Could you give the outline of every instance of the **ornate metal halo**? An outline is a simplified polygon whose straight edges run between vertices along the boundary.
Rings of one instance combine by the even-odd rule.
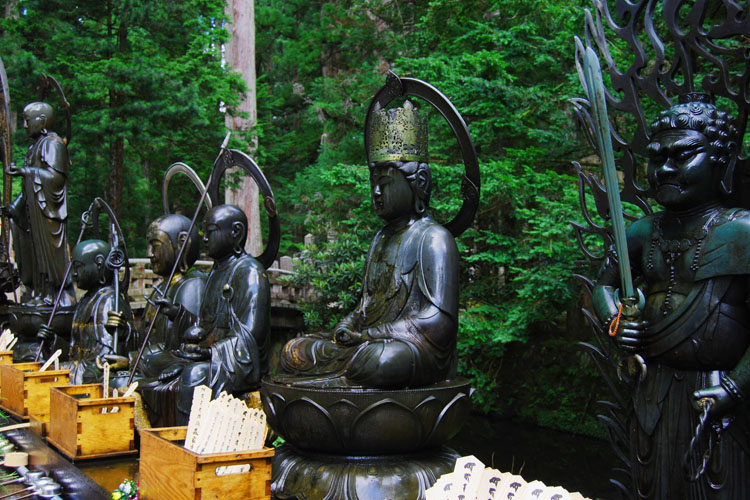
[[[212,200],[207,196],[203,197],[203,195],[206,191],[206,187],[196,172],[186,164],[181,162],[175,162],[166,169],[162,185],[162,191],[163,209],[164,215],[170,215],[168,193],[169,183],[174,176],[180,173],[188,177],[203,198],[207,210],[211,209],[213,205]]]
[[[66,97],[58,81],[53,77],[49,75],[43,74],[39,85],[38,85],[40,100],[44,101],[50,88],[55,89],[60,97],[66,114],[66,121],[67,129],[66,134],[63,140],[66,145],[69,145],[72,138],[71,111],[71,106]]]
[[[275,259],[279,248],[281,235],[280,223],[272,190],[264,174],[253,160],[243,152],[232,149],[223,149],[213,166],[211,178],[207,187],[208,195],[215,206],[222,203],[219,197],[219,187],[221,178],[226,171],[233,167],[238,167],[245,171],[256,183],[263,198],[263,203],[268,219],[268,239],[265,250],[256,258],[265,268],[269,268]]]

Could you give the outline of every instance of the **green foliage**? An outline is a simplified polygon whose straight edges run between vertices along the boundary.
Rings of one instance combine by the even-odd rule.
[[[306,169],[305,175],[297,175],[298,190],[309,193],[301,195],[295,210],[306,215],[305,227],[313,237],[313,243],[306,246],[301,254],[292,282],[298,285],[311,286],[314,291],[313,296],[301,304],[307,327],[312,330],[329,329],[342,317],[352,309],[359,295],[367,250],[378,226],[378,222],[370,207],[369,198],[369,173],[367,167],[339,164],[329,169],[315,168]],[[313,192],[305,191],[313,186],[317,186]]]
[[[362,136],[366,109],[375,90],[382,84],[385,68],[430,82],[448,96],[467,122],[481,161],[482,186],[481,203],[474,225],[457,241],[462,258],[459,330],[459,370],[476,382],[478,407],[486,411],[499,403],[498,372],[509,343],[533,341],[540,332],[562,332],[575,290],[571,278],[580,255],[569,220],[579,219],[577,186],[569,162],[589,153],[575,138],[567,99],[580,93],[573,61],[572,35],[582,27],[584,1],[433,0],[427,3],[350,0],[334,3],[266,0],[258,2],[259,72],[264,77],[266,99],[259,99],[259,115],[264,115],[261,147],[264,162],[277,179],[285,179],[284,189],[277,191],[285,224],[296,239],[285,248],[293,251],[308,231],[315,242],[303,249],[297,282],[311,284],[315,292],[302,307],[309,329],[330,329],[353,305],[358,295],[366,251],[380,223],[370,209]],[[430,150],[434,184],[431,211],[437,220],[446,222],[458,211],[463,168],[454,135],[438,114],[418,102],[421,112],[430,114]]]
[[[111,174],[121,170],[124,181],[121,186],[123,201],[120,219],[132,255],[145,253],[143,228],[161,212],[160,187],[164,171],[173,161],[182,161],[192,166],[206,178],[224,134],[223,115],[219,103],[232,107],[245,85],[237,77],[222,69],[220,48],[227,35],[222,25],[224,0],[205,0],[132,2],[124,0],[72,4],[62,0],[22,0],[15,6],[15,16],[1,19],[0,32],[8,49],[2,54],[10,80],[14,111],[20,111],[24,103],[39,99],[32,92],[42,73],[50,74],[60,82],[72,107],[72,125],[69,212],[72,216],[70,234],[78,233],[78,216],[97,195],[109,200],[114,188]],[[64,134],[64,116],[58,97],[52,93],[48,98],[57,111],[57,130]],[[177,206],[194,205],[199,195],[189,192],[175,195]],[[118,139],[123,141],[123,162],[119,164],[113,148]],[[28,143],[19,130],[16,143]]]
[[[457,242],[461,253],[460,371],[474,380],[480,409],[500,408],[500,378],[505,354],[518,343],[535,344],[543,334],[562,335],[574,295],[571,278],[580,256],[569,221],[579,218],[578,197],[569,161],[591,154],[575,136],[568,99],[580,94],[573,59],[572,35],[582,32],[584,0],[395,0],[256,0],[256,55],[259,150],[254,155],[273,185],[282,221],[281,254],[299,254],[300,270],[293,280],[311,286],[314,292],[302,306],[309,329],[329,329],[357,300],[367,247],[382,223],[372,213],[362,137],[366,110],[388,69],[429,82],[448,96],[467,122],[480,158],[482,181],[481,203],[474,223]],[[47,72],[60,80],[73,107],[73,125],[70,208],[73,220],[96,197],[107,192],[115,137],[124,139],[123,225],[131,255],[144,255],[143,227],[161,211],[159,188],[165,167],[175,161],[187,162],[205,178],[224,134],[222,105],[232,109],[244,85],[221,67],[220,47],[226,36],[223,0],[71,2],[60,0],[19,0],[11,17],[0,19],[4,61],[9,72],[14,110],[33,99],[32,90],[40,73]],[[445,223],[460,209],[463,166],[453,133],[438,114],[416,100],[421,112],[430,115],[430,152],[434,184],[431,213]],[[175,187],[172,198],[178,211],[191,211],[197,197],[192,188]],[[28,143],[19,130],[16,145]],[[313,244],[301,244],[309,232]],[[17,145],[16,159],[24,153]]]

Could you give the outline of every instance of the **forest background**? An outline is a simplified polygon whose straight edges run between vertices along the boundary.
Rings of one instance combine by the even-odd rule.
[[[477,410],[588,434],[600,433],[593,416],[601,382],[576,342],[590,338],[580,314],[582,292],[572,274],[594,274],[585,267],[569,221],[580,218],[577,184],[571,163],[591,154],[576,132],[568,99],[581,94],[574,63],[573,35],[583,32],[585,0],[255,0],[257,99],[257,149],[251,153],[270,180],[279,207],[283,235],[281,254],[300,257],[296,282],[313,285],[315,292],[302,306],[309,331],[330,327],[356,302],[366,250],[379,224],[371,209],[362,129],[369,100],[384,83],[387,70],[428,81],[449,97],[467,122],[479,156],[482,179],[481,202],[474,224],[457,240],[461,254],[460,372],[474,380]],[[222,67],[222,45],[226,40],[224,0],[117,0],[95,1],[49,0],[0,0],[0,53],[9,75],[12,110],[19,114],[25,103],[38,99],[33,90],[43,72],[57,78],[73,107],[69,198],[70,234],[78,234],[78,216],[96,196],[104,196],[118,212],[131,256],[145,256],[145,228],[161,211],[161,184],[165,168],[175,161],[186,162],[206,180],[226,131],[223,112],[234,110],[246,88],[240,76]],[[440,116],[430,119],[430,150],[434,184],[432,211],[438,220],[448,221],[460,205],[461,157],[454,137]],[[170,190],[176,209],[191,214],[198,195],[190,185],[177,183]],[[21,128],[15,134],[14,158],[19,162],[29,142]],[[247,151],[250,137],[234,136],[230,145]],[[58,97],[49,98],[58,111],[58,130],[65,132]],[[311,244],[303,245],[305,234],[313,234]]]

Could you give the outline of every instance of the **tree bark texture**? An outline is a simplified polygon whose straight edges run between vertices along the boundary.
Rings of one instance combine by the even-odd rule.
[[[244,116],[231,116],[228,112],[225,117],[225,125],[230,130],[242,133],[250,130],[257,124],[256,90],[254,0],[227,0],[225,9],[230,37],[225,49],[226,64],[233,70],[241,74],[248,90],[236,111]],[[248,216],[248,236],[245,248],[248,253],[257,256],[262,252],[263,246],[261,238],[258,187],[250,177],[242,175],[239,186],[235,189],[227,189],[225,193],[225,202],[239,206]],[[257,137],[253,135],[247,143],[247,151],[251,157],[257,148]]]

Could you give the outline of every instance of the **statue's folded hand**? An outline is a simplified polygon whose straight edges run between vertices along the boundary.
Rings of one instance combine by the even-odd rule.
[[[648,325],[648,321],[622,321],[616,331],[615,339],[620,348],[625,351],[631,353],[636,353],[642,349],[645,344],[646,336],[646,332]]]
[[[54,331],[46,324],[42,324],[37,334],[37,340],[42,341],[40,342],[45,342],[53,338],[55,335]]]
[[[183,364],[175,364],[167,367],[159,374],[158,379],[161,382],[165,382],[173,379],[180,375],[183,370],[184,366]]]
[[[11,162],[6,168],[6,173],[11,176],[20,175],[20,170],[16,165],[15,163]]]
[[[345,346],[349,346],[356,345],[362,343],[364,339],[361,333],[353,331],[342,327],[338,327],[333,333],[335,343]]]
[[[160,307],[160,312],[167,316],[170,320],[174,320],[180,312],[180,306],[173,303],[170,299],[164,298],[158,298],[154,300],[154,304]]]
[[[124,356],[117,355],[111,354],[107,354],[100,357],[109,364],[111,369],[120,370],[126,370],[129,366],[129,361],[128,357]]]
[[[194,361],[206,360],[211,358],[211,353],[210,348],[204,347],[198,344],[187,343],[183,343],[177,353],[178,356]]]

